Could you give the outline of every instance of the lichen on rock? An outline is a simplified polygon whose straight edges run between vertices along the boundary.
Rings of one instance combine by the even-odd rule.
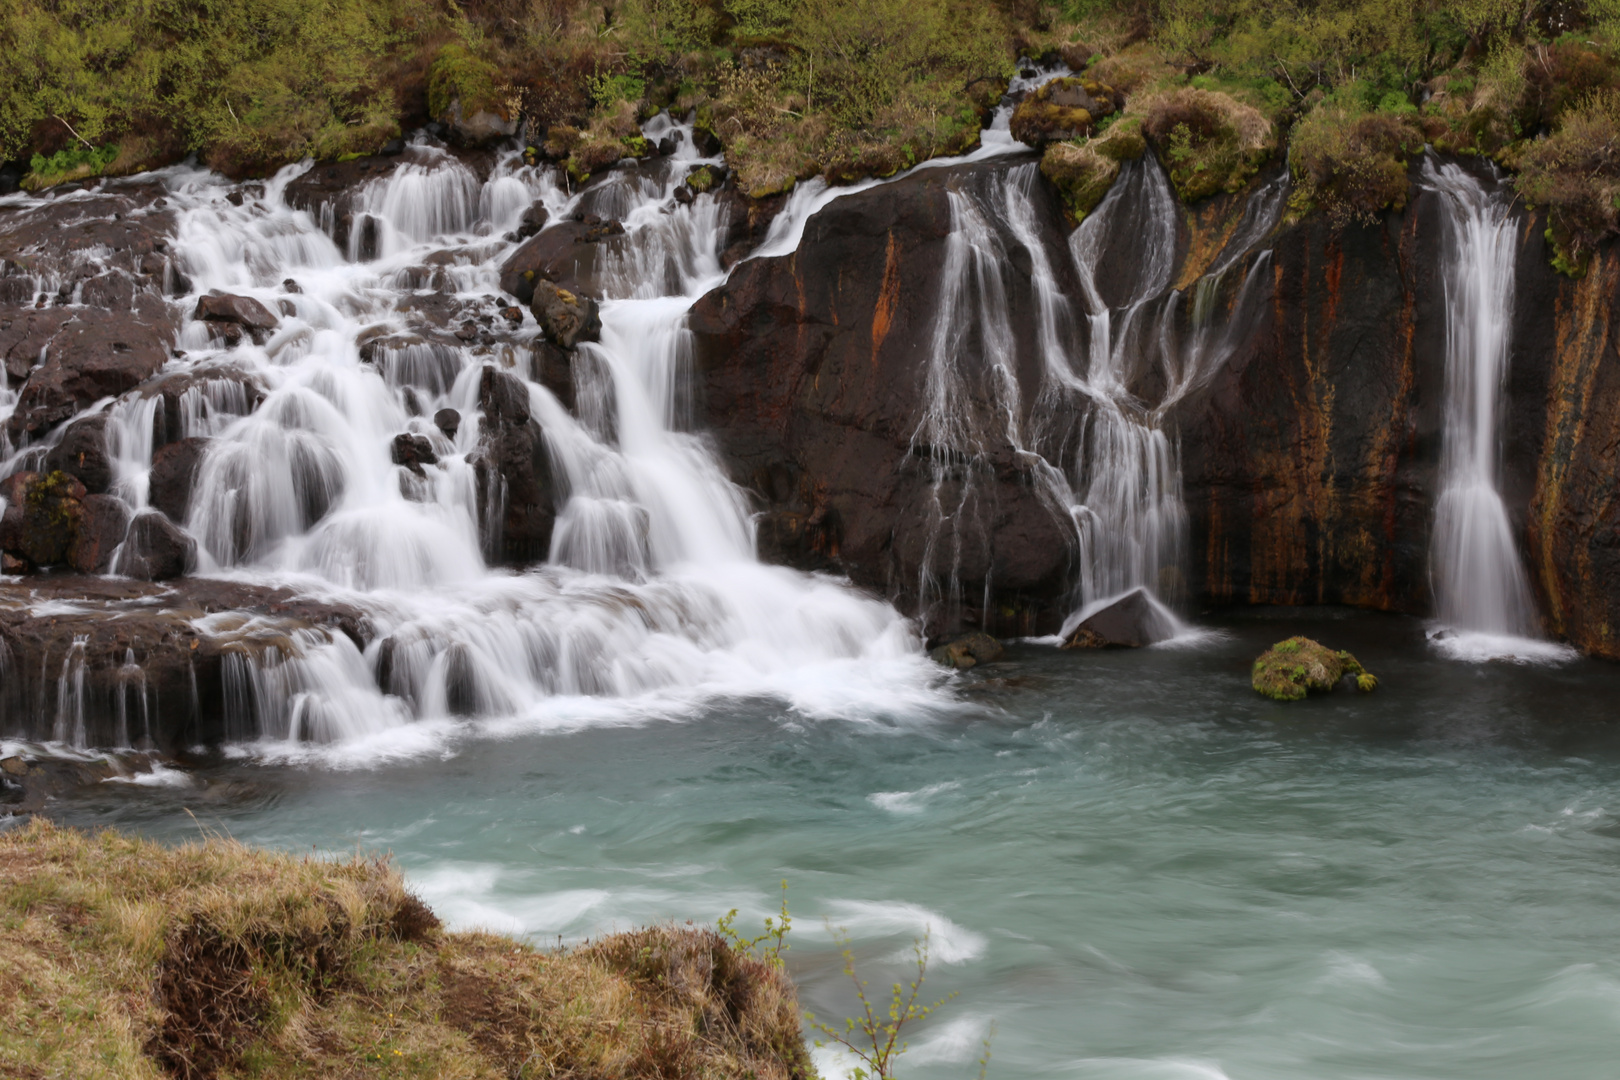
[[[1255,661],[1252,671],[1252,685],[1258,693],[1278,701],[1302,700],[1310,691],[1331,691],[1347,676],[1353,676],[1358,690],[1368,693],[1377,687],[1377,680],[1348,652],[1331,650],[1309,638],[1295,636],[1275,645]]]

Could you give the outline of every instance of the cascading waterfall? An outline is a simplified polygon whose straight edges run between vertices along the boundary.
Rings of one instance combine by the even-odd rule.
[[[1440,196],[1446,226],[1443,274],[1446,313],[1445,404],[1440,490],[1431,549],[1431,570],[1444,649],[1461,657],[1485,658],[1506,653],[1538,657],[1564,653],[1563,648],[1536,640],[1540,622],[1499,487],[1502,412],[1514,308],[1517,244],[1510,200],[1503,191],[1490,192],[1461,166],[1424,160],[1423,182]]]
[[[996,192],[949,191],[953,228],[947,244],[922,417],[913,436],[913,449],[930,467],[929,541],[918,582],[924,613],[948,625],[973,598],[962,596],[956,570],[965,547],[988,542],[982,526],[993,442],[1009,445],[1048,509],[1071,527],[1077,568],[1072,612],[1062,629],[1065,635],[1089,614],[1135,588],[1145,590],[1158,617],[1157,635],[1170,638],[1186,630],[1165,603],[1176,600],[1187,524],[1181,497],[1179,453],[1165,421],[1168,412],[1231,357],[1259,313],[1270,251],[1253,254],[1234,297],[1225,291],[1229,273],[1242,265],[1278,221],[1287,187],[1283,176],[1255,192],[1231,240],[1192,289],[1192,311],[1181,314],[1182,292],[1171,288],[1176,252],[1176,209],[1165,175],[1146,159],[1127,166],[1106,198],[1072,235],[1066,253],[1079,279],[1084,310],[1078,316],[1059,285],[1051,255],[1040,237],[1030,190],[1038,177],[1036,165],[1016,166]],[[1014,248],[1025,258],[1037,308],[1034,336],[1042,382],[1029,396],[1018,382],[1017,338],[1009,321],[1004,269]],[[1134,387],[1150,369],[1163,378],[1158,402],[1144,402]],[[1061,428],[1077,407],[1084,418],[1079,432]],[[969,370],[963,355],[982,355],[983,366]]]
[[[724,279],[718,256],[725,210],[710,194],[682,207],[673,194],[698,155],[686,130],[675,156],[649,168],[619,170],[575,195],[510,154],[483,184],[463,163],[428,144],[413,144],[404,163],[356,193],[348,250],[340,250],[317,219],[288,207],[284,192],[301,170],[287,169],[236,205],[218,177],[181,169],[164,175],[178,218],[174,253],[194,287],[185,309],[211,289],[254,297],[281,317],[273,332],[226,349],[199,320],[183,324],[174,368],[192,380],[178,398],[132,395],[110,404],[107,432],[116,492],[136,510],[146,507],[157,420],[174,437],[209,435],[183,524],[197,540],[200,574],[292,586],[305,595],[360,607],[376,633],[364,652],[342,634],[264,625],[235,612],[194,619],[200,632],[242,643],[223,665],[230,738],[281,754],[302,743],[341,743],[359,755],[419,751],[470,717],[488,723],[567,724],[679,713],[715,696],[770,695],[811,714],[868,714],[932,699],[937,674],[921,659],[912,626],[891,607],[837,582],[758,563],[749,505],[690,426],[690,345],[683,321],[691,302]],[[528,346],[540,333],[530,314],[504,344],[452,346],[413,339],[407,310],[437,294],[487,303],[514,242],[502,236],[537,199],[555,224],[589,212],[621,221],[625,242],[602,246],[594,273],[603,297],[601,343],[581,345],[574,357],[577,417],[534,377]],[[491,567],[484,548],[491,507],[479,501],[480,381],[490,366],[521,381],[561,492],[549,563],[521,573]],[[83,743],[82,668],[70,655],[61,671],[54,734],[60,742]],[[390,456],[397,434],[426,438],[438,460],[414,476]],[[146,732],[145,700],[119,703],[121,739]],[[452,435],[430,419],[447,407],[464,417]],[[661,115],[647,127],[654,140],[677,127]],[[386,339],[362,360],[361,334]]]

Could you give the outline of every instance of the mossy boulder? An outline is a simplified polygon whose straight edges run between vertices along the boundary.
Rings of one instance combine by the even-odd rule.
[[[1077,223],[1093,210],[1108,192],[1118,175],[1121,161],[1138,159],[1147,149],[1139,117],[1120,119],[1099,136],[1079,142],[1054,143],[1047,146],[1040,167],[1043,174],[1056,186],[1071,217]]]
[[[1252,671],[1252,685],[1258,693],[1278,701],[1290,701],[1304,699],[1310,691],[1331,691],[1347,676],[1353,677],[1359,691],[1369,692],[1376,688],[1377,680],[1348,652],[1331,650],[1309,638],[1297,636],[1276,644],[1255,661]]]
[[[973,667],[981,663],[991,663],[1001,659],[1005,649],[996,638],[982,632],[972,632],[937,647],[930,652],[930,658],[940,664],[961,670]]]
[[[1117,111],[1118,103],[1114,90],[1105,84],[1079,77],[1052,79],[1028,95],[1015,109],[1008,125],[1014,138],[1038,149],[1052,142],[1073,140],[1089,136],[1101,119]]]
[[[1188,87],[1156,96],[1145,104],[1143,129],[1169,171],[1171,182],[1182,201],[1190,203],[1221,192],[1238,192],[1275,150],[1277,139],[1274,125],[1257,109],[1223,92]]]

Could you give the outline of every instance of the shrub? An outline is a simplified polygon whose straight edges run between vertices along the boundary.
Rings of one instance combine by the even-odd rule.
[[[1549,235],[1554,247],[1554,265],[1571,274],[1580,274],[1598,244],[1618,231],[1616,203],[1620,198],[1620,91],[1606,90],[1595,93],[1563,116],[1554,135],[1530,144],[1518,158],[1517,189],[1529,202],[1549,207]]]
[[[1276,145],[1275,127],[1260,111],[1225,93],[1190,87],[1155,95],[1139,107],[1144,115],[1143,129],[1169,171],[1172,183],[1183,201],[1190,202],[1221,192],[1238,191],[1270,156]]]
[[[443,118],[449,111],[453,102],[459,101],[464,115],[469,116],[482,111],[502,112],[505,108],[505,99],[510,95],[502,86],[504,81],[500,69],[488,57],[461,41],[448,43],[440,48],[427,73],[427,98],[430,115]]]
[[[1360,113],[1343,105],[1325,104],[1312,111],[1295,129],[1288,159],[1297,187],[1289,205],[1296,215],[1314,208],[1326,213],[1330,221],[1339,226],[1355,221],[1372,222],[1386,208],[1403,209],[1409,189],[1405,160],[1422,149],[1423,135],[1411,118],[1379,113]]]
[[[1041,163],[1041,171],[1057,188],[1071,217],[1077,224],[1098,205],[1117,178],[1122,161],[1138,158],[1146,151],[1146,142],[1141,133],[1140,117],[1127,117],[1116,121],[1103,135],[1078,143],[1057,143],[1048,146]]]

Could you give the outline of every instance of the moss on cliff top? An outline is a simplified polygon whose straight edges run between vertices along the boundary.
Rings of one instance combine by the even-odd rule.
[[[775,966],[736,950],[713,930],[664,926],[609,936],[573,950],[548,952],[490,933],[445,933],[385,861],[360,858],[337,862],[252,850],[227,839],[171,848],[106,831],[91,835],[38,821],[0,836],[0,1075],[87,1078],[376,1076],[454,1078],[589,1076],[610,1080],[685,1078],[792,1080],[811,1076],[792,987]]]

